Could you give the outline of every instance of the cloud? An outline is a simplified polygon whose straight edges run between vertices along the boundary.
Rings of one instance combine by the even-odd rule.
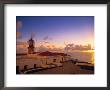
[[[28,45],[26,42],[17,42],[16,45],[17,50],[22,49],[27,49]]]
[[[22,36],[21,32],[17,31],[16,33],[16,37],[19,38],[23,37]]]
[[[20,45],[26,45],[28,43],[24,42],[18,42],[15,44]]]
[[[66,46],[65,45],[65,50],[72,50],[74,47],[74,43],[68,43],[70,44],[65,44]]]
[[[45,44],[49,44],[49,42],[45,41],[44,42]]]
[[[51,40],[53,39],[48,36],[46,36],[42,39],[45,40]]]
[[[44,40],[48,40],[49,38],[50,37],[46,36],[42,39]]]
[[[22,27],[22,21],[17,21],[16,24],[16,30],[20,30]]]
[[[58,48],[54,45],[39,45],[41,46],[37,47],[39,49],[37,50],[41,52],[46,51],[61,51],[63,49],[59,48]]]
[[[38,51],[43,52],[44,51],[48,51],[48,47],[47,49],[44,45],[42,45],[38,47]]]
[[[91,44],[85,45],[77,44],[72,43],[68,44],[64,44],[66,45],[64,49],[67,50],[90,50],[91,48]]]
[[[22,36],[22,35],[21,31],[19,31],[22,27],[22,21],[17,21],[16,24],[16,36],[17,38],[21,38]]]

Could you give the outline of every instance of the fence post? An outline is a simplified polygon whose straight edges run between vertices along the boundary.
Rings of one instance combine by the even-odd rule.
[[[16,66],[16,74],[20,74],[19,66]]]
[[[34,68],[36,68],[36,64],[34,64]]]
[[[27,66],[29,65],[25,65],[24,68],[24,70],[27,70]]]

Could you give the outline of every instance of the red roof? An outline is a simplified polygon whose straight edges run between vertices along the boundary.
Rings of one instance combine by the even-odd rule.
[[[47,51],[46,52],[42,52],[38,55],[45,56],[57,56],[55,55],[67,56],[67,54],[63,53],[55,53]]]

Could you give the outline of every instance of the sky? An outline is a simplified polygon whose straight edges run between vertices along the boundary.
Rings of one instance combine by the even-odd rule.
[[[32,34],[34,41],[35,39],[36,46],[38,46],[42,44],[48,44],[53,45],[53,46],[62,48],[66,46],[65,45],[64,43],[68,44],[71,43],[84,45],[91,44],[92,48],[94,45],[94,17],[92,16],[16,16],[16,22],[17,38],[17,42],[23,41],[21,42],[27,42],[31,36]]]

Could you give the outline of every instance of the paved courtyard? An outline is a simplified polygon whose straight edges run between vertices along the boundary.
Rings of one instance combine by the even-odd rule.
[[[94,71],[92,70],[81,69],[80,67],[70,62],[66,62],[62,64],[64,65],[62,67],[58,67],[45,70],[36,72],[33,73],[35,74],[94,74]]]

